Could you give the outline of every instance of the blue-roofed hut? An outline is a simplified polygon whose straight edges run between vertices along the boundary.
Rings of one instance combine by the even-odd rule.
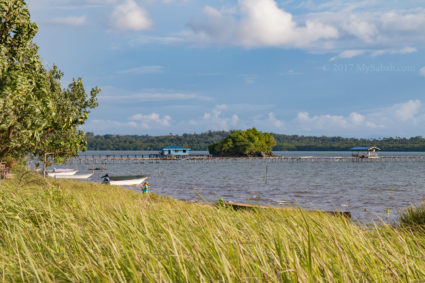
[[[180,156],[189,155],[190,151],[190,148],[185,147],[176,145],[172,145],[170,146],[164,147],[160,149],[160,154],[163,155],[171,155]]]

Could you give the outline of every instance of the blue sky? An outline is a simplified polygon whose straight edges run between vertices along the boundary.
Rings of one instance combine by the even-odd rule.
[[[83,77],[87,89],[96,85],[102,89],[99,99],[100,106],[92,112],[84,129],[96,133],[153,135],[190,133],[214,130],[244,129],[254,126],[260,130],[290,134],[368,137],[425,135],[425,1],[319,1],[241,0],[235,1],[207,0],[28,0],[32,18],[39,26],[39,33],[36,39],[43,62],[48,66],[56,63],[65,74],[64,85],[68,84],[72,77]]]

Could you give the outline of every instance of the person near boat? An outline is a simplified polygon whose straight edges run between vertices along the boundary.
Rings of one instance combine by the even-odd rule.
[[[144,182],[144,184],[140,186],[141,189],[143,194],[144,194],[148,193],[149,189],[149,186],[148,182]]]
[[[108,174],[105,175],[101,177],[103,178],[102,183],[107,184],[111,183],[110,182],[110,179]]]

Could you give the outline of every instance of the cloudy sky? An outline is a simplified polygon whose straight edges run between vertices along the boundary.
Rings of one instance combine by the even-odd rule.
[[[99,97],[100,106],[92,112],[84,129],[99,134],[111,133],[151,135],[202,132],[209,130],[243,129],[254,126],[261,130],[279,133],[311,135],[335,135],[360,137],[411,136],[425,135],[425,0],[348,1],[232,0],[28,0],[32,19],[39,24],[39,33],[36,39],[43,62],[50,67],[55,62],[65,73],[64,84],[68,84],[72,77],[83,77],[87,88],[97,85],[103,90]]]

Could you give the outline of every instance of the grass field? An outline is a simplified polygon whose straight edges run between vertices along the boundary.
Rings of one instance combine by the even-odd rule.
[[[425,280],[425,229],[418,227],[412,229],[381,224],[374,226],[362,227],[340,217],[291,209],[261,209],[250,211],[234,211],[230,209],[182,202],[152,194],[144,195],[117,187],[82,182],[45,180],[38,176],[23,171],[16,173],[14,180],[2,181],[0,186],[0,281],[105,281],[196,282],[200,281],[237,282],[292,282],[366,281],[389,282],[393,281],[418,282]]]

